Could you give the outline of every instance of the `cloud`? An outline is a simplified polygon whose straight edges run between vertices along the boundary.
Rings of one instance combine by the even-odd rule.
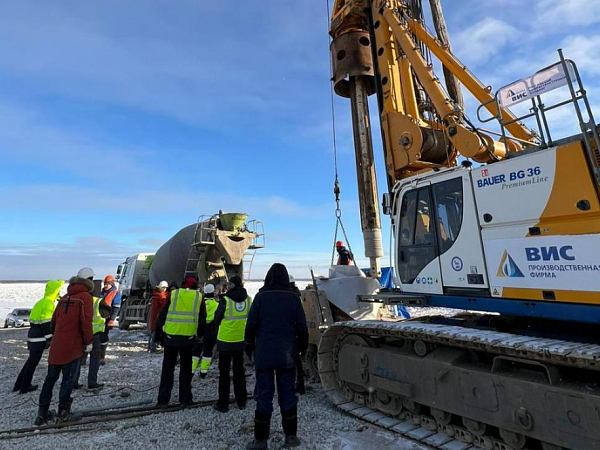
[[[8,209],[23,210],[43,210],[50,204],[61,202],[67,205],[70,212],[83,211],[97,211],[99,203],[109,211],[153,215],[156,211],[156,205],[165,205],[164,209],[165,213],[189,213],[191,209],[198,212],[229,211],[246,211],[254,217],[275,216],[291,218],[306,217],[321,217],[326,215],[331,208],[327,205],[298,204],[300,203],[277,195],[259,196],[243,196],[218,192],[183,190],[174,191],[160,190],[129,191],[115,194],[107,193],[101,189],[80,186],[64,185],[24,185],[16,186],[0,187],[0,207]]]
[[[135,227],[121,227],[116,230],[118,233],[125,234],[141,235],[142,234],[150,234],[158,232],[162,232],[168,230],[168,227],[156,226],[137,226]]]
[[[217,8],[190,2],[166,10],[160,6],[136,2],[127,3],[104,2],[79,7],[60,5],[0,5],[0,68],[4,75],[13,75],[24,83],[43,84],[45,91],[69,98],[120,106],[157,114],[196,126],[230,131],[231,119],[235,116],[239,128],[264,123],[265,117],[276,118],[281,114],[295,114],[319,95],[306,88],[306,77],[321,81],[326,89],[328,64],[325,26],[314,22],[314,3],[306,5],[302,1],[294,5],[272,3],[269,8],[255,9],[249,8],[241,15],[237,5],[224,5]],[[321,49],[322,57],[318,57],[317,49]],[[288,101],[291,95],[297,101]]]
[[[535,22],[539,28],[550,29],[558,29],[570,26],[588,26],[600,22],[600,2],[597,0],[539,0],[536,5]]]
[[[155,238],[145,238],[147,239],[142,239],[138,241],[140,245],[144,246],[145,247],[150,247],[158,249],[161,246],[166,242],[165,239]]]
[[[600,34],[586,36],[584,35],[575,35],[566,37],[562,42],[563,50],[566,58],[572,59],[576,64],[580,71],[585,72],[591,75],[600,75]]]
[[[36,242],[24,244],[0,242],[0,255],[1,279],[67,279],[75,274],[79,268],[86,266],[92,267],[98,276],[109,273],[113,273],[116,267],[127,256],[142,252],[153,251],[154,249],[138,245],[134,246],[126,245],[100,236],[79,237],[69,243],[41,242]]]
[[[103,162],[110,161],[119,163],[110,165],[110,176],[115,179],[126,178],[132,182],[136,179],[146,179],[149,168],[144,163],[143,155],[151,154],[153,150],[122,146],[117,147],[101,139],[83,136],[73,132],[68,132],[47,123],[47,119],[34,111],[20,106],[0,103],[0,134],[1,138],[0,155],[6,160],[20,163],[34,167],[44,167],[55,173],[54,177],[67,172],[72,179],[83,178],[87,180],[94,179],[96,181],[106,179],[106,172],[102,170]]]
[[[512,42],[517,40],[520,34],[516,28],[505,22],[491,17],[487,17],[479,21],[474,25],[458,33],[452,44],[456,54],[460,56],[461,60],[469,65],[474,66],[480,65],[487,62],[495,56],[507,45]]]

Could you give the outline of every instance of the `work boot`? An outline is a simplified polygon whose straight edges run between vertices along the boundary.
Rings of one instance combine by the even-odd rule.
[[[297,436],[293,435],[286,435],[283,447],[285,448],[289,448],[296,447],[300,445],[301,445],[300,439]]]
[[[220,406],[218,402],[217,402],[213,404],[213,409],[214,409],[219,412],[223,413],[227,413],[229,411],[228,407],[226,407]]]
[[[56,422],[59,423],[69,422],[71,419],[71,405],[65,406],[58,405],[58,417],[56,418]]]
[[[80,418],[80,416],[77,416],[71,413],[71,407],[73,399],[71,398],[66,404],[62,405],[59,404],[57,419],[57,423],[62,423],[67,422],[74,421]]]
[[[300,445],[300,441],[297,437],[297,409],[293,409],[286,412],[282,412],[282,426],[285,436],[285,442],[284,447],[294,447]]]
[[[94,384],[88,385],[88,389],[91,390],[95,390],[100,389],[106,385],[103,383],[96,383]]]
[[[246,449],[249,450],[263,450],[268,449],[268,440],[270,432],[270,427],[271,415],[263,414],[257,411],[255,413],[255,420],[254,433],[255,439],[247,444]]]
[[[21,388],[19,392],[21,394],[25,394],[34,391],[38,389],[38,385],[31,385],[25,388]]]
[[[38,412],[36,417],[34,421],[34,425],[36,426],[40,426],[46,424],[49,419],[49,405],[43,406],[39,405]]]
[[[247,450],[267,450],[268,448],[268,441],[266,440],[260,440],[254,439],[254,440],[248,443],[246,447]]]

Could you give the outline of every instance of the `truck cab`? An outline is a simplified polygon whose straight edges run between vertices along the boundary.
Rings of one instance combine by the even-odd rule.
[[[149,306],[149,280],[150,268],[154,258],[154,254],[146,253],[141,253],[127,258],[123,263],[118,266],[116,279],[120,284],[119,288],[122,296],[122,304],[119,315],[119,328],[127,330],[132,323],[142,322],[146,322]]]

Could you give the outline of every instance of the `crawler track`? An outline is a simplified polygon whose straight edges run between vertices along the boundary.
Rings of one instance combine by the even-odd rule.
[[[600,378],[600,345],[526,336],[496,331],[417,321],[390,323],[357,321],[336,323],[324,334],[320,344],[318,357],[321,380],[329,397],[342,410],[383,427],[444,450],[479,448],[490,450],[593,450],[600,449],[600,392],[594,382]]]

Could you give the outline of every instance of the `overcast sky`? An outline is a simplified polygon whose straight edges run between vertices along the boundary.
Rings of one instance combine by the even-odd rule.
[[[323,272],[329,264],[335,224],[329,78],[329,56],[325,0],[282,0],[201,2],[189,0],[169,1],[127,0],[94,2],[17,0],[0,2],[0,156],[3,165],[0,180],[0,279],[68,278],[84,265],[92,266],[100,276],[111,272],[126,257],[139,252],[153,252],[182,227],[195,222],[199,215],[227,211],[243,211],[265,223],[268,247],[258,254],[252,278],[261,278],[272,261],[285,262],[297,277],[307,277],[309,265]],[[443,1],[454,51],[483,82],[496,88],[527,75],[556,60],[558,46],[578,64],[593,105],[600,117],[600,0],[486,0]],[[354,252],[362,255],[349,107],[345,99],[335,100],[344,220]],[[379,168],[381,164],[379,131],[374,136]],[[474,102],[469,100],[470,116],[475,116]],[[387,242],[389,229],[385,217],[384,237]],[[379,179],[382,193],[384,176],[380,171]]]

